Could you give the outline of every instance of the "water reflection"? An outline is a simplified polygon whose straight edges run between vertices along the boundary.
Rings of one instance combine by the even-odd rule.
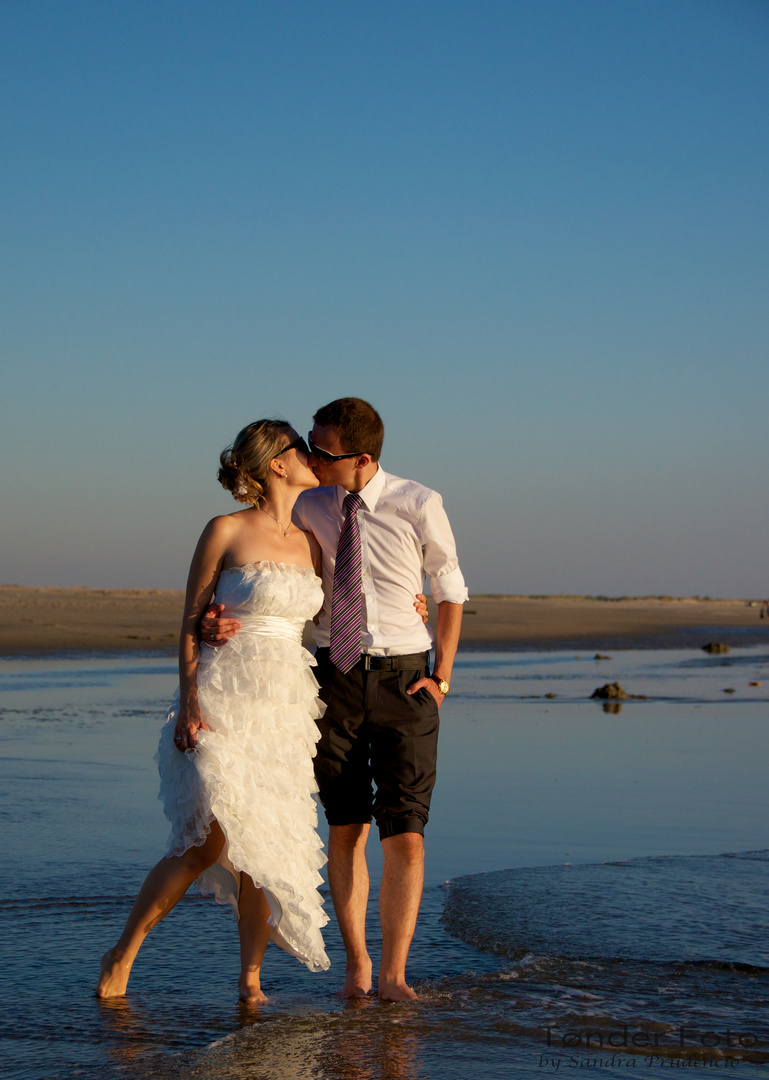
[[[621,713],[623,707],[623,703],[618,701],[604,701],[602,707],[603,712],[609,714],[617,714]]]
[[[404,1012],[413,1006],[382,1006],[372,998],[343,1008],[343,1012],[263,1022],[244,1029],[227,1037],[197,1056],[192,1071],[208,1080],[230,1077],[252,1080],[373,1080],[419,1080],[424,1074],[420,1051],[421,1033],[410,1026]],[[187,1068],[193,1063],[187,1058]]]

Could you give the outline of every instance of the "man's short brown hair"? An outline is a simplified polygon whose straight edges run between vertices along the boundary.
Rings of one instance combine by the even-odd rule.
[[[350,453],[368,453],[374,461],[378,461],[381,453],[384,435],[384,426],[380,416],[368,402],[354,397],[345,397],[331,402],[317,411],[313,418],[320,427],[333,426],[338,429],[340,441],[345,452]]]

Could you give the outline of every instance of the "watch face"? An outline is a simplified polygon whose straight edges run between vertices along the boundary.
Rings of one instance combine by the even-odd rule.
[[[440,691],[444,696],[449,692],[450,685],[447,681],[440,678],[433,674],[430,677],[436,684]]]

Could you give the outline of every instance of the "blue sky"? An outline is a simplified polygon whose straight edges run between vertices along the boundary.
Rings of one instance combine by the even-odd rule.
[[[0,345],[3,365],[1,583],[181,588],[196,538],[207,518],[234,508],[215,480],[218,453],[245,423],[264,415],[284,415],[304,432],[316,407],[343,393],[367,397],[387,424],[384,467],[440,489],[450,513],[471,592],[760,595],[766,592],[768,336],[769,6],[764,0],[598,0],[367,2],[29,2],[0,4],[2,266]]]

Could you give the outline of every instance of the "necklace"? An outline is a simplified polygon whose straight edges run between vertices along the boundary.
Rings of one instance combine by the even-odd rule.
[[[288,528],[284,527],[282,522],[277,518],[262,507],[259,509],[268,516],[272,518],[280,527],[283,532],[284,538],[289,538],[289,534],[291,523],[289,523]]]

